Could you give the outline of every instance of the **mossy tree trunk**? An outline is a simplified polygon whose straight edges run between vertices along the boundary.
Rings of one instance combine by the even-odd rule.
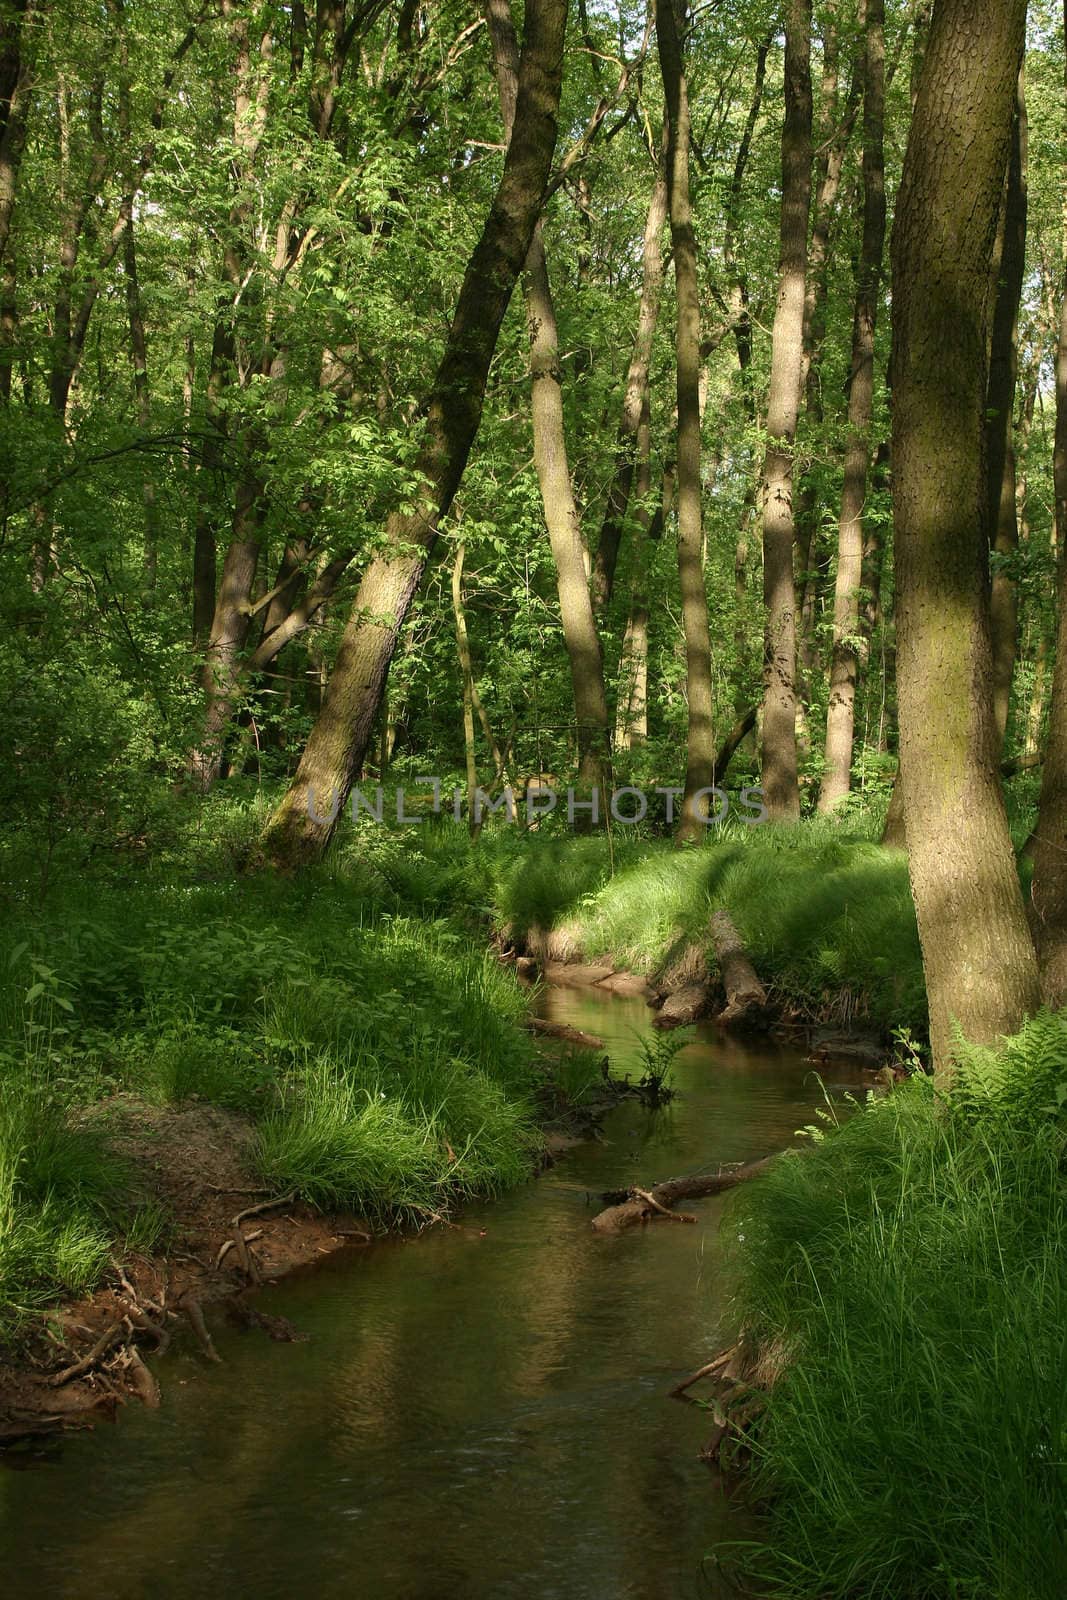
[[[885,79],[884,0],[860,0],[860,26],[865,28],[864,81],[864,142],[863,155],[864,217],[854,317],[849,385],[848,426],[839,522],[833,642],[826,735],[826,765],[819,796],[819,812],[830,813],[850,793],[856,695],[860,653],[860,604],[864,554],[864,513],[870,457],[870,433],[873,410],[875,343],[886,220],[884,157],[884,97]]]
[[[657,37],[668,123],[667,179],[669,215],[674,256],[676,297],[677,474],[678,558],[686,655],[687,702],[687,762],[681,817],[675,834],[681,844],[703,836],[707,802],[698,797],[714,783],[714,746],[710,634],[703,562],[702,492],[700,474],[700,314],[696,247],[689,179],[691,123],[686,79],[675,0],[656,0]]]
[[[796,668],[797,628],[794,571],[794,448],[803,379],[805,292],[812,161],[811,0],[788,0],[786,7],[785,111],[782,141],[782,190],[778,297],[774,322],[763,490],[763,527],[765,620],[762,779],[766,807],[772,820],[787,821],[799,817],[796,726]]]
[[[481,420],[486,380],[502,320],[532,240],[555,149],[566,17],[565,0],[527,0],[515,120],[500,185],[468,266],[436,380],[425,407],[425,433],[417,464],[424,484],[413,509],[396,508],[387,515],[382,550],[365,571],[323,703],[291,787],[265,831],[263,846],[268,861],[293,870],[319,858],[330,841],[338,814],[361,767],[371,737],[397,638],[435,541],[438,522],[450,508]]]
[[[988,589],[989,502],[985,454],[985,418],[991,307],[990,261],[1002,195],[1025,31],[1026,0],[940,0],[934,11],[899,193],[893,239],[893,461],[901,772],[910,872],[925,966],[935,1067],[944,1080],[951,1076],[954,1025],[982,1044],[1017,1029],[1040,1002],[1037,962],[1027,924],[1003,801],[993,704]]]

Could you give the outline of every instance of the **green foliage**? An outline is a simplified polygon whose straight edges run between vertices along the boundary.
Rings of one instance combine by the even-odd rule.
[[[868,1106],[807,1151],[784,1156],[763,1179],[736,1191],[726,1217],[736,1320],[772,1377],[767,1408],[756,1425],[752,1490],[769,1510],[768,1542],[741,1554],[761,1594],[816,1600],[887,1595],[903,1600],[1016,1600],[1022,1574],[1028,1600],[1056,1600],[1067,1568],[1067,1344],[1067,1265],[1061,1245],[1067,1220],[1062,1173],[1067,1127],[1067,1015],[1038,1017],[1000,1052],[963,1050],[956,1088],[946,1104],[927,1080],[917,1080]]]
[[[0,1085],[0,1335],[11,1333],[59,1287],[76,1294],[92,1286],[107,1261],[112,1232],[122,1216],[125,1173],[98,1130],[81,1124],[46,1079],[28,1069],[20,1069],[9,1056],[3,1063],[4,1075]]]
[[[796,827],[726,828],[701,849],[678,853],[663,842],[629,841],[611,846],[602,838],[526,842],[520,858],[499,855],[495,899],[498,919],[520,935],[565,924],[587,958],[603,955],[639,972],[654,973],[681,941],[707,946],[710,913],[723,906],[737,925],[759,973],[788,1007],[809,1018],[867,1018],[888,1031],[895,1025],[925,1031],[926,1009],[922,963],[905,859],[831,823],[806,822]]]
[[[296,885],[265,877],[180,878],[156,873],[119,886],[106,879],[57,885],[43,907],[20,895],[0,937],[0,1119],[0,1325],[10,1328],[57,1289],[82,1290],[95,1282],[117,1238],[145,1251],[165,1236],[169,1221],[108,1152],[106,1119],[87,1117],[81,1108],[121,1091],[150,1106],[215,1104],[255,1119],[257,1160],[265,1177],[319,1205],[346,1205],[384,1222],[440,1215],[465,1196],[495,1192],[528,1176],[540,1145],[536,1109],[587,1092],[589,1074],[565,1066],[550,1079],[522,1027],[527,999],[511,973],[484,951],[484,922],[473,940],[468,919],[484,913],[491,880],[464,838],[442,836],[416,849],[385,841],[351,874],[342,859]],[[453,918],[423,921],[405,914],[405,900],[455,911]],[[229,816],[215,834],[235,838],[241,819]]]

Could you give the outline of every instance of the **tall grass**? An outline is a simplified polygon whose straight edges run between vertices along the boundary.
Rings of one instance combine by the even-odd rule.
[[[898,1600],[1059,1600],[1067,1570],[1067,1207],[1062,1171],[1067,1138],[1067,1017],[1041,1016],[1001,1052],[968,1052],[953,1100],[938,1106],[929,1082],[919,1081],[870,1106],[809,1152],[783,1158],[765,1179],[739,1190],[726,1211],[735,1311],[749,1343],[777,1373],[756,1431],[752,1489],[768,1510],[772,1538],[742,1560],[759,1593],[807,1600],[881,1596]]]
[[[715,831],[703,847],[679,853],[665,841],[596,838],[528,841],[520,856],[511,841],[488,843],[496,919],[519,936],[565,926],[575,945],[588,957],[609,956],[619,964],[644,973],[654,972],[680,944],[695,943],[709,952],[708,927],[712,911],[725,907],[741,932],[759,972],[784,1004],[811,1018],[865,1019],[887,1031],[897,1028],[925,1032],[926,1006],[922,963],[905,857],[837,824],[814,821],[791,827],[735,827]]]
[[[483,913],[467,897],[485,890],[469,851],[447,853],[426,874],[430,900],[455,912],[450,919],[410,915],[411,861],[394,847],[357,868],[336,863],[295,883],[258,877],[149,875],[119,885],[106,880],[57,884],[43,909],[28,898],[10,908],[0,935],[0,1310],[36,1306],[50,1291],[86,1289],[98,1276],[116,1236],[137,1223],[135,1178],[124,1179],[107,1156],[103,1122],[83,1118],[81,1108],[121,1090],[160,1107],[206,1101],[247,1115],[257,1122],[256,1156],[263,1176],[319,1205],[351,1205],[380,1220],[436,1215],[465,1195],[494,1192],[526,1177],[540,1142],[535,1120],[544,1071],[521,1024],[527,1002],[514,977],[485,952],[485,922],[474,937],[470,919]]]

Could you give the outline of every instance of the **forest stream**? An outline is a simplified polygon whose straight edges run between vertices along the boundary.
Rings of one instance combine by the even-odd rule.
[[[420,1236],[347,1252],[263,1292],[261,1308],[291,1319],[308,1340],[282,1345],[220,1325],[216,1338],[225,1364],[208,1368],[190,1345],[170,1354],[163,1410],[126,1409],[119,1425],[63,1439],[20,1469],[0,1473],[0,1539],[5,1595],[156,1597],[239,1594],[382,1600],[680,1600],[731,1593],[709,1554],[716,1542],[750,1536],[752,1522],[699,1457],[711,1425],[702,1408],[668,1398],[672,1383],[715,1353],[723,1310],[717,1287],[722,1199],[697,1201],[698,1226],[654,1225],[611,1239],[590,1232],[601,1191],[755,1158],[788,1145],[821,1099],[814,1069],[797,1051],[740,1043],[708,1025],[674,1061],[674,1102],[656,1111],[628,1101],[607,1115],[601,1138],[576,1145],[536,1181]],[[634,1071],[649,1012],[640,1002],[556,988],[542,996],[542,1014],[604,1037],[615,1071]],[[821,1072],[832,1099],[856,1084],[856,1073]]]

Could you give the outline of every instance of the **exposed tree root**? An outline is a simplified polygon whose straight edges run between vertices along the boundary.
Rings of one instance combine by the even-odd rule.
[[[126,1330],[122,1321],[115,1323],[104,1332],[85,1356],[49,1378],[49,1387],[58,1388],[86,1373],[95,1366],[120,1338]]]
[[[207,1327],[199,1300],[193,1294],[185,1294],[178,1303],[185,1314],[197,1338],[205,1357],[211,1362],[221,1364],[222,1359],[217,1352]]]

